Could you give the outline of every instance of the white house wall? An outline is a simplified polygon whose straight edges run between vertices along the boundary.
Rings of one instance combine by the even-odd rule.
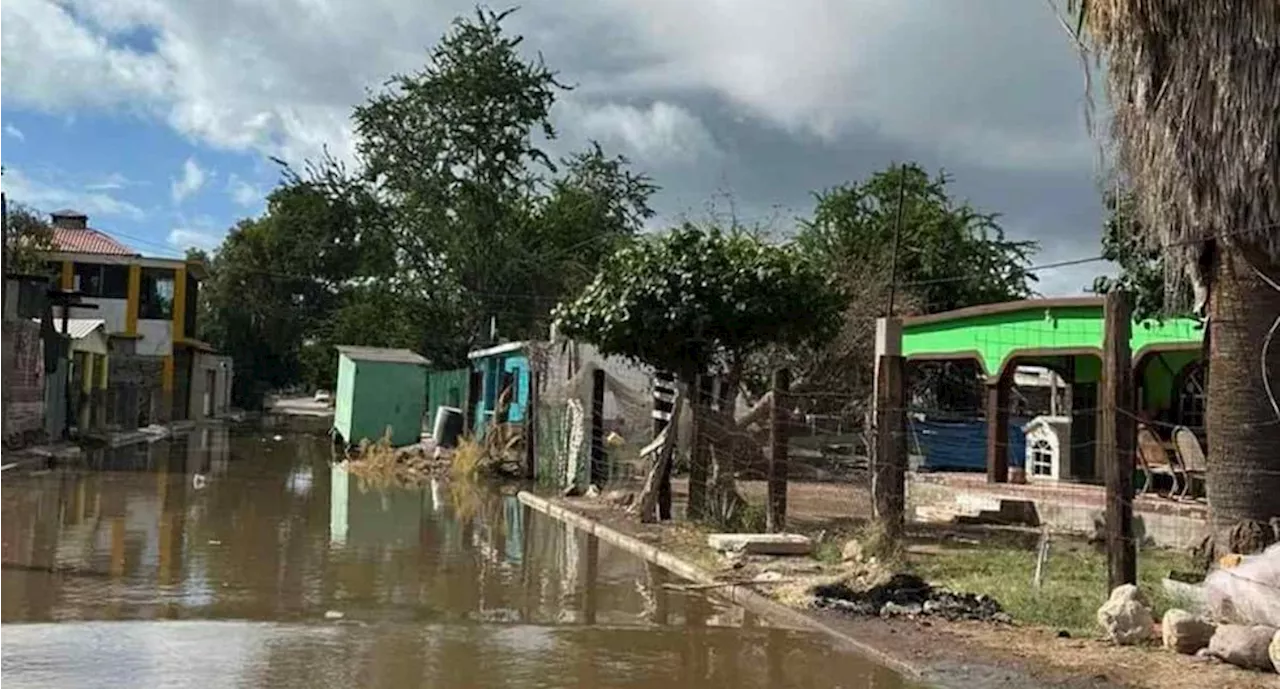
[[[146,356],[166,356],[172,354],[172,320],[145,320],[139,319],[138,324],[138,333],[141,337],[137,342],[136,354]]]
[[[88,312],[72,309],[73,315],[78,313],[83,314],[77,317],[99,319],[105,321],[107,333],[116,333],[125,332],[127,327],[127,319],[128,303],[127,299],[119,299],[84,297],[83,302],[96,305],[98,309]]]

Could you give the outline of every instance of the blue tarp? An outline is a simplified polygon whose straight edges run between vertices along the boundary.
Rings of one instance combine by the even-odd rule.
[[[986,465],[987,422],[983,420],[945,421],[909,419],[908,423],[915,452],[924,456],[919,468],[929,470],[962,470],[985,471]],[[1025,463],[1025,436],[1021,428],[1029,420],[1020,418],[1012,418],[1009,425],[1009,466],[1023,467]]]

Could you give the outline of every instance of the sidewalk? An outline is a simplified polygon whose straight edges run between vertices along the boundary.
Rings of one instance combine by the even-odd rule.
[[[1118,647],[1089,636],[1062,636],[1058,629],[1027,623],[951,622],[935,617],[913,619],[852,616],[831,611],[797,608],[793,611],[814,621],[808,628],[830,628],[835,638],[852,638],[874,656],[890,657],[900,669],[905,666],[924,683],[950,687],[998,687],[1009,689],[1048,686],[1066,686],[1096,689],[1119,687],[1148,687],[1152,689],[1197,689],[1208,686],[1251,688],[1275,687],[1275,675],[1254,673],[1148,647]],[[680,521],[646,525],[603,499],[557,497],[546,500],[554,507],[574,514],[571,520],[590,522],[641,544],[634,551],[642,557],[675,558],[701,571],[698,580],[740,579],[741,573],[708,546],[705,527]],[[793,530],[813,534],[822,531],[846,532],[868,513],[865,485],[793,483],[789,487],[789,516]],[[752,503],[764,495],[764,482],[739,482],[739,489]],[[673,481],[674,513],[683,513],[685,483]],[[826,571],[831,564],[813,560],[808,567]]]

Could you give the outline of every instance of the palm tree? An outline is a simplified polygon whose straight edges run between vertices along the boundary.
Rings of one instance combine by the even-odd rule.
[[[1274,540],[1269,522],[1280,514],[1280,343],[1270,342],[1280,323],[1280,2],[1227,0],[1068,0],[1077,38],[1105,64],[1107,93],[1113,110],[1111,132],[1117,169],[1135,189],[1139,220],[1149,244],[1167,249],[1169,295],[1191,282],[1197,313],[1208,317],[1208,494],[1215,547],[1244,553]]]

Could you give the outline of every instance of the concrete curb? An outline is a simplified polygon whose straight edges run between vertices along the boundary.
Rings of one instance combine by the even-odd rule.
[[[901,659],[889,655],[805,613],[782,604],[747,587],[736,585],[727,585],[708,592],[739,606],[773,623],[825,634],[840,644],[865,656],[874,662],[894,670],[908,679],[919,682],[926,677],[923,670]],[[520,491],[517,496],[522,503],[544,514],[569,524],[606,542],[696,583],[709,584],[718,582],[712,575],[699,567],[654,546],[622,533],[580,514],[526,491]]]

